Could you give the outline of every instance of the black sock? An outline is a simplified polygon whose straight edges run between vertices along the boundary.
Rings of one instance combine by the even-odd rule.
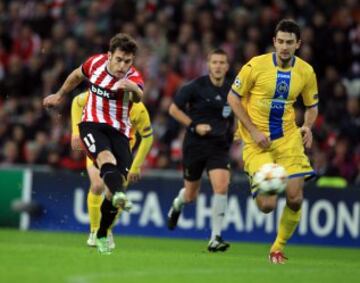
[[[124,191],[123,185],[124,177],[116,166],[116,165],[110,163],[107,163],[103,164],[100,170],[100,176],[103,180],[107,187],[108,187],[112,194],[116,193],[114,192]]]
[[[118,209],[111,204],[113,203],[105,198],[104,199],[101,206],[101,214],[100,227],[98,231],[97,232],[97,238],[102,238],[107,236],[107,231],[114,221],[118,212]]]

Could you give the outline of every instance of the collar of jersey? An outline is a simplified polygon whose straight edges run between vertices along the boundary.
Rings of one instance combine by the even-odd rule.
[[[273,51],[272,56],[273,62],[275,67],[285,70],[292,69],[290,68],[294,67],[296,59],[295,55],[294,57],[293,55],[291,59],[292,60],[290,66],[292,67],[286,68],[285,69],[280,67],[279,65],[278,67],[276,53],[274,52]]]

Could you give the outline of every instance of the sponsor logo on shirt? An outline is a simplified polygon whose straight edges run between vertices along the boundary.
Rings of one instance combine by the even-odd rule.
[[[105,98],[112,99],[114,98],[114,93],[111,92],[101,87],[97,86],[93,84],[92,84],[90,88],[91,92],[97,95]]]

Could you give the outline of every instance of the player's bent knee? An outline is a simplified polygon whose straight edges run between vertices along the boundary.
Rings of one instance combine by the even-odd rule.
[[[96,161],[99,167],[107,163],[110,163],[116,165],[116,159],[113,154],[109,151],[107,150],[105,150],[101,152],[97,155]]]
[[[96,195],[100,195],[104,192],[105,188],[105,187],[103,182],[98,182],[100,183],[95,183],[91,184],[91,185],[90,189],[92,193]]]
[[[303,197],[301,196],[287,196],[287,200],[289,203],[296,204],[301,204],[303,200]]]
[[[266,214],[271,213],[274,209],[275,207],[268,204],[264,204],[259,206],[258,204],[258,207],[262,212]]]
[[[224,195],[228,193],[228,187],[227,185],[223,185],[221,186],[217,186],[213,188],[214,192],[214,193]]]
[[[300,210],[302,205],[303,199],[302,197],[298,196],[294,197],[288,197],[287,200],[287,206],[294,211],[296,211]]]
[[[276,198],[264,197],[257,197],[256,200],[257,205],[260,211],[261,211],[266,214],[271,212],[275,209],[276,205]]]

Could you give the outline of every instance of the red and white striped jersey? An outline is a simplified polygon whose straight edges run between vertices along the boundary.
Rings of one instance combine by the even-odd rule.
[[[82,70],[89,82],[89,96],[85,105],[82,117],[82,122],[88,122],[105,123],[113,127],[118,130],[123,134],[128,137],[130,132],[131,125],[129,115],[132,105],[128,93],[118,89],[118,83],[120,80],[111,75],[107,70],[108,60],[107,54],[96,54],[85,61],[82,66]],[[142,90],[144,85],[141,74],[132,66],[125,75],[123,79],[133,80]]]

